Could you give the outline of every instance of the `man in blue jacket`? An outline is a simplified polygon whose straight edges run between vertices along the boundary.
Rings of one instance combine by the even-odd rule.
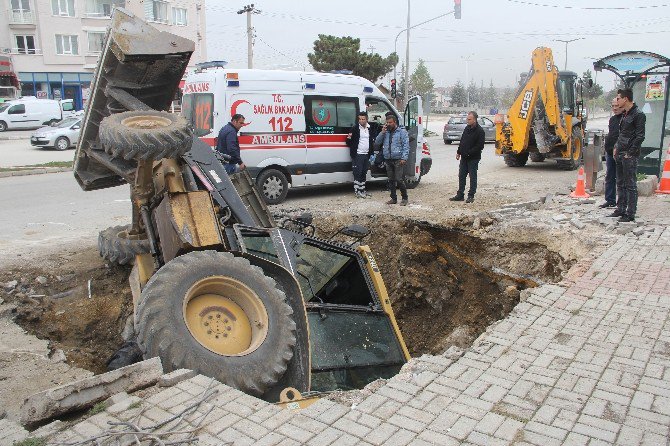
[[[385,203],[390,204],[397,204],[397,195],[396,188],[399,187],[401,194],[401,206],[406,206],[408,203],[408,197],[406,185],[404,179],[404,168],[409,155],[409,136],[405,129],[398,126],[397,116],[391,112],[386,113],[386,123],[375,140],[375,147],[382,148],[384,159],[386,166],[388,181],[390,192],[390,200]]]
[[[241,158],[239,141],[238,138],[238,131],[244,126],[245,122],[244,116],[240,114],[234,114],[231,119],[231,121],[221,128],[217,140],[216,151],[231,157],[230,161],[223,166],[229,175],[238,172],[246,167]]]

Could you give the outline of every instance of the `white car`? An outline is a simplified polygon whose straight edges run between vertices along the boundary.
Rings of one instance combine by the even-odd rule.
[[[71,118],[67,118],[52,126],[41,127],[32,134],[30,140],[32,146],[54,148],[57,150],[65,150],[76,145],[80,136],[81,128],[81,117],[75,117]]]

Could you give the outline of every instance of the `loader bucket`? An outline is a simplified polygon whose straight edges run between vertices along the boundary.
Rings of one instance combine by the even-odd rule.
[[[110,29],[106,37],[101,57],[95,72],[91,95],[85,111],[81,136],[76,151],[74,169],[74,175],[83,190],[87,191],[111,187],[133,182],[137,161],[113,157],[105,152],[100,143],[98,129],[103,118],[112,114],[134,109],[168,110],[195,47],[192,41],[167,32],[158,31],[123,8],[117,8],[114,12]],[[110,93],[111,88],[116,91],[115,99]]]

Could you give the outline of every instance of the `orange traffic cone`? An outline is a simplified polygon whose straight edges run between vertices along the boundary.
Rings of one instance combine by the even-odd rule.
[[[659,188],[654,193],[661,194],[670,194],[670,145],[665,159],[664,166],[659,185]]]
[[[570,195],[573,198],[588,198],[591,196],[585,192],[585,175],[583,166],[580,166],[578,173],[577,183],[575,189]]]

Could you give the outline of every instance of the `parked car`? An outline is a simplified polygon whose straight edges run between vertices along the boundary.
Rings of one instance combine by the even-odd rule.
[[[466,120],[467,116],[463,115],[459,116],[450,117],[448,122],[445,124],[443,132],[443,137],[445,144],[450,144],[454,141],[459,141],[466,125]],[[478,119],[479,125],[485,130],[485,141],[490,142],[495,142],[495,125],[491,119],[484,117],[479,117]]]
[[[57,150],[65,150],[77,144],[80,135],[81,127],[81,117],[74,117],[72,118],[67,118],[60,122],[51,126],[41,127],[32,134],[30,140],[32,146],[55,148]]]
[[[17,100],[13,100],[0,105],[0,132],[16,129],[31,129],[38,128],[44,125],[49,125],[71,116],[75,113],[73,99],[56,100],[42,99],[37,99],[36,97],[28,96]]]

